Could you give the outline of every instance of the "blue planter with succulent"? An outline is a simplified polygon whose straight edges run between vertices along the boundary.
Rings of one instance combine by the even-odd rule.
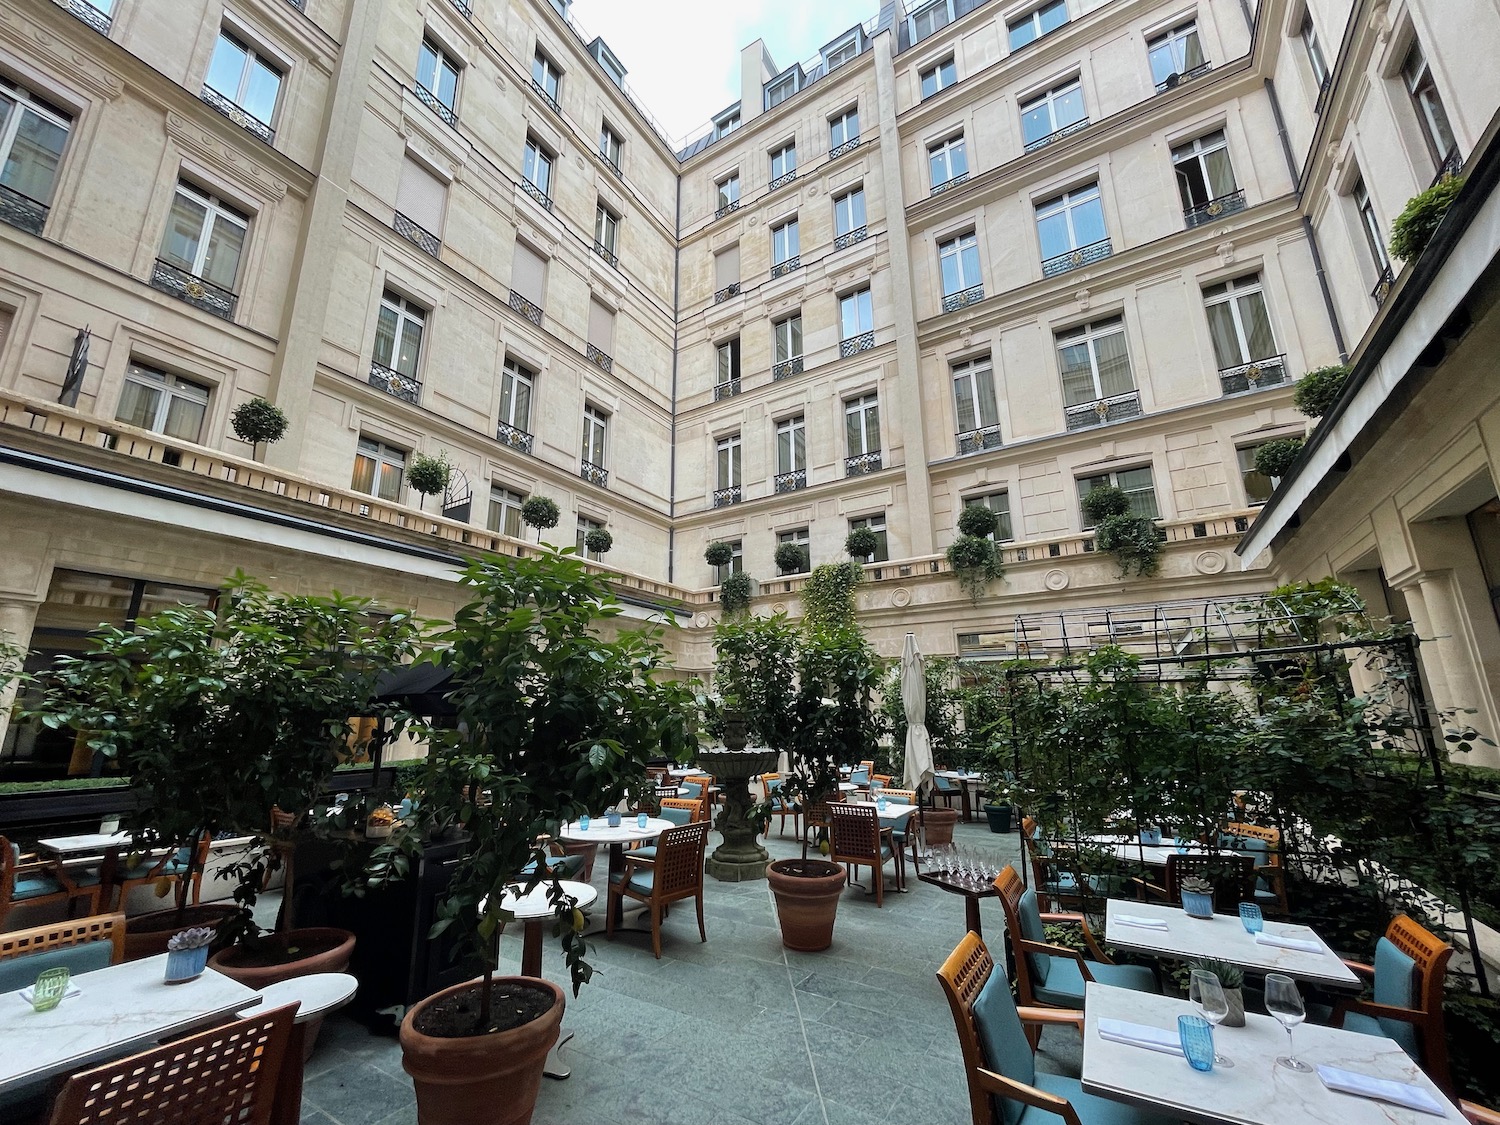
[[[215,931],[210,927],[195,927],[183,931],[169,938],[167,960],[165,970],[165,983],[171,984],[189,982],[201,975],[205,969]]]
[[[1213,900],[1212,885],[1208,880],[1190,877],[1182,881],[1180,889],[1181,902],[1185,913],[1190,917],[1210,920],[1213,916]]]

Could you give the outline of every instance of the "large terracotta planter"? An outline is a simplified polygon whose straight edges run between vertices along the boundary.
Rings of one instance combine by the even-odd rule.
[[[830,948],[838,903],[845,886],[845,871],[840,865],[825,860],[809,859],[789,859],[773,862],[767,869],[767,876],[776,902],[783,943],[786,948],[798,951],[813,952]]]
[[[544,979],[522,977],[496,977],[494,985],[520,984],[553,994],[554,1003],[546,1013],[527,1024],[504,1032],[459,1038],[438,1038],[415,1031],[414,1020],[423,1010],[441,998],[475,987],[478,982],[468,982],[436,993],[409,1009],[400,1027],[399,1038],[403,1054],[403,1068],[413,1077],[420,1125],[526,1125],[531,1121],[547,1054],[556,1043],[565,1008],[565,995],[559,986]]]
[[[287,931],[271,936],[271,940],[278,940],[290,945],[310,943],[331,944],[330,948],[306,957],[269,965],[237,963],[242,956],[239,950],[234,948],[219,951],[210,957],[209,967],[257,991],[282,980],[322,973],[342,973],[347,971],[355,947],[356,935],[349,931],[328,927],[313,927]],[[307,1022],[304,1031],[304,1060],[312,1056],[324,1017],[319,1016]]]
[[[166,953],[170,937],[185,929],[204,926],[215,927],[227,917],[239,911],[237,905],[220,903],[189,906],[180,917],[176,908],[132,916],[127,919],[123,959],[131,961]]]
[[[954,829],[960,817],[960,810],[948,808],[933,808],[922,811],[921,815],[926,847],[931,848],[952,843]]]

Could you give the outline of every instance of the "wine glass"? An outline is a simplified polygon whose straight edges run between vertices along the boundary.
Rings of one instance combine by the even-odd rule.
[[[1228,1003],[1220,981],[1213,973],[1206,970],[1195,969],[1190,972],[1189,998],[1203,1017],[1216,1028],[1227,1018],[1229,1010]],[[1220,1068],[1231,1068],[1235,1064],[1229,1059],[1216,1051],[1213,1062]]]
[[[1267,1011],[1286,1029],[1288,1036],[1288,1055],[1275,1058],[1275,1064],[1297,1072],[1309,1072],[1313,1068],[1294,1057],[1292,1045],[1292,1029],[1305,1020],[1305,1010],[1300,993],[1293,978],[1280,974],[1268,974],[1265,980],[1265,1002]]]

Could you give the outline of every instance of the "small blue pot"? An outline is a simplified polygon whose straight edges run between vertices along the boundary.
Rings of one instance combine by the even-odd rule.
[[[167,984],[183,983],[195,979],[204,972],[209,954],[208,946],[193,949],[173,951],[168,952],[164,978]]]
[[[1210,920],[1213,916],[1213,899],[1211,893],[1200,893],[1183,890],[1181,894],[1182,905],[1185,913],[1191,917]]]
[[[617,811],[612,811],[607,814],[607,825],[610,827],[619,827],[621,824],[621,814]]]

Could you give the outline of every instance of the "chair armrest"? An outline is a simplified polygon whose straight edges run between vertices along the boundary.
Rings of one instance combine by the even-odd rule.
[[[1346,959],[1341,959],[1342,964],[1346,967],[1360,975],[1373,979],[1375,971],[1373,965],[1363,963]]]
[[[1132,877],[1128,882],[1137,888],[1139,898],[1143,900],[1152,896],[1166,900],[1169,896],[1165,887],[1152,883],[1148,880],[1140,877]]]
[[[1476,1125],[1500,1125],[1500,1112],[1495,1111],[1468,1101],[1460,1101],[1459,1108],[1468,1121]]]
[[[1081,1125],[1075,1109],[1065,1098],[1045,1092],[1031,1086],[995,1073],[981,1067],[976,1070],[974,1076],[976,1083],[983,1092],[1023,1103],[1056,1115],[1067,1125]]]
[[[1101,949],[1085,915],[1075,912],[1050,912],[1040,914],[1042,922],[1058,922],[1077,923],[1081,928],[1086,945],[1095,960],[1105,964],[1115,964]]]
[[[1330,1017],[1330,1026],[1342,1028],[1345,1014],[1352,1012],[1376,1018],[1391,1018],[1414,1024],[1425,1023],[1429,1014],[1421,1010],[1394,1006],[1363,1000],[1346,998],[1337,1001]]]
[[[1071,959],[1077,962],[1083,979],[1093,983],[1095,979],[1089,969],[1087,959],[1079,951],[1068,947],[1023,939],[1013,944],[1019,946],[1018,953],[1034,953]]]
[[[1046,1008],[1027,1006],[1018,1006],[1017,1011],[1023,1023],[1076,1026],[1081,1032],[1084,1024],[1084,1013],[1078,1010]]]

